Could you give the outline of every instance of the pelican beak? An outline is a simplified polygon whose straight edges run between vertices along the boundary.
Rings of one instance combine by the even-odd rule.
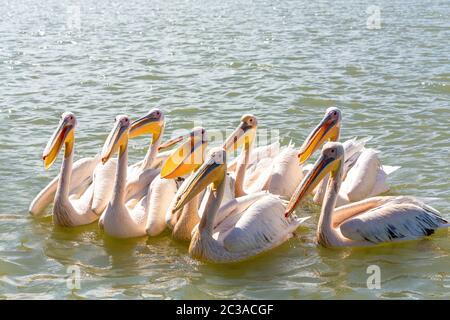
[[[333,175],[337,171],[340,165],[341,160],[328,157],[322,154],[315,164],[311,171],[304,177],[300,184],[295,191],[290,200],[286,209],[285,214],[286,217],[289,217],[303,198],[308,194],[313,191],[320,181],[331,171]]]
[[[177,192],[175,205],[172,212],[176,212],[186,205],[192,199],[211,184],[213,184],[214,190],[221,181],[225,178],[226,169],[226,165],[224,161],[218,162],[212,157],[205,161],[193,176],[192,174],[188,179]]]
[[[319,124],[310,134],[302,145],[298,154],[299,164],[302,164],[309,159],[312,154],[323,144],[328,140],[332,141],[336,141],[339,139],[340,129],[340,120],[333,120],[328,113],[322,120]]]
[[[134,121],[131,125],[129,133],[129,139],[134,138],[146,134],[152,134],[152,143],[154,143],[160,138],[164,124],[164,120],[160,117],[157,117],[151,114],[148,114]]]
[[[175,138],[169,140],[163,143],[162,142],[158,148],[158,152],[160,152],[170,148],[174,145],[182,141],[188,137],[182,135]]]
[[[166,142],[164,147],[167,147],[183,140],[187,140],[173,152],[166,160],[162,167],[160,176],[163,178],[170,179],[183,176],[199,168],[204,160],[204,155],[207,145],[207,141],[204,133],[204,129],[200,130],[196,129],[191,131],[188,135],[176,138]]]
[[[68,142],[74,139],[73,129],[74,129],[73,125],[69,124],[64,118],[60,122],[58,127],[53,134],[51,138],[47,144],[44,150],[42,157],[44,164],[45,169],[49,169],[55,161],[64,143]],[[70,154],[71,150],[67,150],[65,154]],[[66,145],[69,146],[69,143]]]
[[[223,145],[223,148],[228,152],[232,151],[233,152],[237,150],[242,144],[247,151],[253,141],[256,134],[256,126],[252,126],[247,124],[246,122],[242,121],[236,129],[226,140]]]
[[[116,121],[116,123],[114,127],[108,136],[103,147],[101,154],[101,158],[103,165],[119,150],[119,146],[121,152],[124,151],[122,147],[127,145],[129,128],[121,124],[120,121]]]

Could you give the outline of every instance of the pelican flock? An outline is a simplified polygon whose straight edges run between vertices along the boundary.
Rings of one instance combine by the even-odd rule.
[[[387,177],[401,167],[381,164],[378,151],[365,146],[369,139],[352,139],[339,143],[343,118],[341,109],[334,107],[327,109],[323,118],[308,135],[298,150],[292,142],[282,147],[279,141],[257,147],[255,141],[260,120],[250,114],[243,115],[235,129],[220,146],[209,149],[207,130],[202,127],[195,127],[185,134],[163,142],[166,120],[163,112],[156,108],[134,121],[125,115],[118,115],[101,151],[97,155],[74,161],[76,118],[70,111],[62,114],[59,124],[46,146],[42,157],[45,169],[50,168],[64,148],[60,172],[31,202],[29,209],[31,215],[38,217],[46,214],[46,208],[52,205],[53,224],[65,227],[75,227],[96,222],[101,231],[114,238],[155,237],[167,231],[174,240],[189,243],[188,253],[192,258],[211,263],[227,263],[245,260],[277,247],[292,238],[300,225],[309,218],[299,206],[306,201],[322,205],[317,224],[316,242],[323,247],[363,247],[392,242],[415,240],[432,235],[437,229],[447,229],[450,224],[438,211],[413,197],[383,195],[390,191]],[[128,165],[129,139],[147,135],[152,137],[144,159],[132,165]],[[315,164],[306,163],[322,145],[322,150]],[[239,154],[233,159],[232,154],[241,148]]]

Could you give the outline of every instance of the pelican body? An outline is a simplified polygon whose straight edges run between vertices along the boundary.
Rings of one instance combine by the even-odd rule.
[[[115,169],[116,171],[117,161],[109,161],[106,165],[102,165],[100,153],[93,157],[86,157],[78,160],[73,163],[70,175],[69,184],[69,198],[81,201],[91,201],[90,205],[93,212],[98,216],[102,214],[112,196],[112,185]],[[155,113],[160,113],[162,120],[161,130],[153,135],[152,143],[144,159],[128,168],[127,195],[128,200],[136,201],[145,194],[145,189],[159,172],[154,170],[164,161],[166,155],[157,153],[164,127],[164,118],[162,112],[158,109],[154,109],[148,114]],[[33,200],[29,207],[29,212],[34,216],[38,216],[43,215],[45,208],[54,202],[61,174],[59,174],[44,188],[43,188]],[[136,121],[135,125],[130,129],[130,138],[134,138],[146,133],[145,128],[139,125],[139,122],[144,120],[147,115]],[[84,203],[83,206],[87,207],[90,204]],[[92,199],[84,195],[90,194]],[[74,117],[73,113],[69,113]]]
[[[54,224],[67,227],[72,227],[89,224],[98,219],[98,214],[92,209],[92,205],[97,196],[92,176],[92,172],[101,173],[101,170],[110,171],[109,167],[99,168],[96,164],[96,160],[87,160],[78,162],[78,170],[76,175],[73,174],[73,163],[75,139],[75,130],[77,123],[75,115],[71,112],[67,112],[62,115],[59,125],[46,147],[43,153],[44,168],[48,169],[53,165],[59,153],[64,145],[64,154],[60,174],[33,202],[30,208],[30,212],[37,213],[41,211],[51,201],[50,197],[55,191],[53,213],[53,220]],[[106,182],[105,187],[110,189],[112,180]],[[104,208],[107,204],[97,201],[97,205]],[[71,182],[76,179],[80,179],[77,184]],[[101,190],[97,189],[97,192],[109,192],[106,190]],[[105,173],[105,180],[109,176]],[[56,190],[53,190],[56,184]]]
[[[114,184],[114,188],[112,198],[102,216],[100,223],[105,232],[111,236],[118,238],[124,238],[137,237],[146,235],[146,224],[148,219],[149,209],[149,194],[151,190],[148,184],[144,183],[144,189],[135,201],[127,201],[127,188],[128,154],[128,141],[130,133],[130,128],[140,134],[147,133],[153,133],[154,140],[158,140],[163,127],[163,118],[162,113],[158,110],[154,110],[147,115],[132,124],[129,118],[123,115],[116,117],[115,125],[108,137],[104,145],[101,155],[104,165],[115,153],[119,153]]]
[[[187,135],[177,137],[165,143],[162,147],[166,148],[178,142],[185,141],[166,160],[161,171],[161,179],[167,181],[176,181],[173,179],[182,179],[182,183],[177,190],[182,189],[187,182],[189,174],[193,175],[203,162],[207,145],[207,134],[204,128],[199,127],[194,129]],[[172,211],[176,201],[176,195],[174,195],[166,213],[166,221],[167,225],[172,231],[172,236],[175,240],[184,241],[190,241],[193,228],[200,222],[199,209],[203,199],[209,195],[207,191],[201,193],[194,197],[178,211]],[[239,177],[243,177],[244,171],[241,171],[236,180],[234,178],[227,175],[225,179],[225,188],[224,199],[227,201],[236,198],[236,190],[235,186],[240,182]]]
[[[156,235],[161,233],[165,227],[164,222],[159,213],[158,207],[154,205],[155,201],[147,204],[149,194],[152,194],[153,198],[157,199],[161,198],[160,190],[155,190],[154,187],[150,193],[149,189],[160,172],[159,166],[164,157],[158,153],[165,125],[165,118],[163,113],[159,108],[154,108],[147,114],[134,121],[130,126],[128,136],[129,139],[146,134],[152,134],[151,144],[143,160],[127,168],[125,194],[123,200],[127,208],[143,211],[148,210],[148,216],[152,221],[151,230]],[[104,220],[105,210],[99,220],[99,228],[104,229]],[[115,158],[104,162],[106,166],[111,162],[117,162]],[[112,191],[110,196],[108,202],[112,197]]]
[[[303,176],[303,168],[297,164],[297,153],[292,144],[280,148],[279,141],[267,146],[262,146],[255,148],[253,143],[256,133],[258,122],[254,115],[249,114],[241,116],[241,122],[237,128],[233,133],[225,142],[223,146],[228,151],[237,149],[241,145],[243,145],[243,149],[240,155],[230,163],[228,170],[231,174],[237,176],[246,174],[246,179],[241,179],[236,185],[236,196],[240,196],[265,190],[273,194],[288,197],[290,197]]]
[[[291,199],[286,211],[286,217],[290,215],[301,200],[314,189],[323,178],[329,174],[329,178],[325,193],[317,229],[317,242],[326,247],[371,246],[384,243],[419,239],[433,234],[436,230],[449,227],[448,221],[441,217],[438,211],[431,207],[412,197],[373,197],[346,205],[335,209],[337,199],[342,180],[344,156],[344,148],[342,144],[337,142],[328,142],[323,147],[321,155],[308,175],[304,178]]]
[[[292,236],[294,231],[304,219],[299,219],[292,215],[288,220],[284,216],[285,208],[282,201],[276,196],[267,193],[251,194],[236,198],[224,204],[222,202],[224,194],[227,169],[226,152],[223,148],[216,148],[211,151],[210,155],[198,170],[192,174],[178,191],[173,211],[179,210],[206,188],[209,188],[199,213],[201,217],[198,226],[194,229],[188,252],[193,258],[214,263],[228,263],[241,261],[252,257],[280,245]]]
[[[375,150],[363,147],[366,141],[358,141],[355,139],[344,141],[345,157],[343,164],[342,187],[337,197],[337,204],[338,206],[365,199],[389,191],[389,186],[386,181],[388,174],[396,171],[399,167],[381,165]],[[306,139],[299,151],[298,156],[299,164],[303,164],[306,161],[327,141],[338,141],[340,136],[342,114],[340,109],[333,107],[326,109],[324,118],[321,121]],[[323,200],[325,187],[329,177],[325,177],[315,191],[314,202],[319,203]]]

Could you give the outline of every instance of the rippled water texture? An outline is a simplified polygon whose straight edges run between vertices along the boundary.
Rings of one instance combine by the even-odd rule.
[[[244,111],[258,116],[261,129],[279,129],[283,144],[293,141],[298,146],[330,105],[343,108],[343,139],[358,136],[373,136],[369,145],[380,150],[383,163],[403,166],[390,180],[393,187],[391,193],[424,197],[449,219],[449,212],[450,44],[450,1],[377,1],[381,14],[381,29],[366,29],[368,2],[364,1],[113,1],[2,1],[0,8],[0,298],[294,298],[311,299],[336,298],[450,298],[450,240],[446,231],[425,240],[368,249],[329,250],[317,247],[313,241],[319,207],[310,205],[303,209],[313,216],[292,240],[275,250],[248,262],[225,267],[198,263],[188,257],[186,245],[173,242],[167,234],[156,238],[118,241],[107,238],[93,225],[70,230],[55,228],[49,219],[33,220],[26,211],[34,195],[58,172],[61,159],[48,173],[44,171],[40,156],[63,111],[72,110],[79,118],[76,149],[77,158],[98,152],[117,114],[141,115],[158,105],[167,113],[167,137],[177,128],[190,128],[195,121],[209,129],[233,128]],[[379,290],[366,289],[367,267],[372,264],[380,265],[382,282]],[[73,265],[82,267],[81,289],[71,291],[66,287],[67,268]],[[143,158],[148,144],[147,137],[132,142],[131,161]],[[79,21],[75,15],[80,7]]]

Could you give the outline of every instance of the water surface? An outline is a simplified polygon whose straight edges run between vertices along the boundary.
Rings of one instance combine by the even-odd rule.
[[[60,159],[48,173],[44,171],[40,155],[62,112],[72,110],[78,117],[76,157],[92,156],[99,151],[111,127],[115,115],[124,113],[136,117],[159,105],[167,115],[167,137],[177,128],[189,128],[200,123],[208,129],[233,128],[243,113],[255,113],[262,129],[279,129],[283,145],[291,140],[299,145],[329,106],[340,106],[343,111],[343,138],[373,136],[369,145],[379,150],[383,163],[403,166],[390,180],[391,193],[424,197],[449,219],[450,99],[450,1],[377,1],[381,14],[381,29],[366,29],[368,1],[145,1],[141,0],[119,1],[1,1],[0,32],[0,272],[0,298],[18,299],[33,298],[81,299],[88,298],[148,298],[152,299],[243,298],[319,299],[332,298],[450,298],[450,241],[446,231],[421,241],[363,249],[330,250],[317,247],[314,238],[319,206],[308,205],[299,214],[313,216],[292,240],[273,251],[248,262],[225,267],[200,263],[188,258],[186,245],[172,241],[167,233],[157,238],[119,241],[106,237],[93,225],[69,230],[53,226],[49,218],[34,220],[27,212],[28,205],[39,190],[59,171]],[[381,290],[368,290],[366,268],[373,263],[381,268]],[[69,290],[66,285],[67,268],[74,265],[82,269],[82,281],[80,290]],[[131,161],[144,157],[149,138],[132,141]],[[73,20],[73,6],[80,9],[80,20]]]

